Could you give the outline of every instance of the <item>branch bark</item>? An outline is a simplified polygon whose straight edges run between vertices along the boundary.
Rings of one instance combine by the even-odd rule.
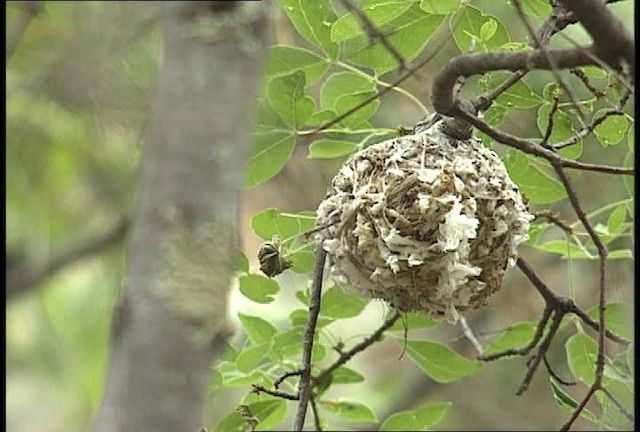
[[[211,364],[220,352],[228,333],[226,321],[227,299],[238,237],[236,222],[245,163],[248,154],[259,78],[266,40],[266,16],[263,5],[251,2],[202,2],[175,2],[163,4],[164,62],[159,78],[157,97],[143,153],[138,209],[133,222],[128,262],[130,270],[126,292],[114,314],[110,368],[101,406],[93,428],[100,432],[125,431],[196,431],[202,426],[205,389]],[[248,37],[256,48],[251,52],[243,46]],[[224,27],[228,22],[243,23],[242,28]],[[206,38],[202,31],[214,32]]]

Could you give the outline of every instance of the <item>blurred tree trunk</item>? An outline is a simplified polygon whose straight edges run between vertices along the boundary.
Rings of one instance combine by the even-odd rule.
[[[126,288],[113,319],[110,367],[100,410],[93,425],[96,431],[197,431],[202,425],[204,395],[212,361],[220,354],[229,333],[225,318],[235,253],[238,242],[237,223],[239,198],[253,125],[259,78],[267,40],[266,5],[255,2],[171,2],[163,5],[164,52],[155,105],[143,153],[138,205],[129,242],[129,275]]]

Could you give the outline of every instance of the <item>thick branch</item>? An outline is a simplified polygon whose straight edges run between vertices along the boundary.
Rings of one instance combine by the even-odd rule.
[[[7,277],[6,299],[9,300],[32,291],[36,287],[45,280],[61,270],[91,256],[95,255],[116,244],[123,240],[127,233],[129,228],[129,221],[124,219],[106,233],[96,238],[92,239],[65,252],[53,258],[46,264],[34,270],[30,270],[28,262],[6,267]]]
[[[585,65],[596,65],[591,53],[592,47],[567,49],[542,51],[540,50],[512,52],[494,52],[465,54],[454,58],[447,63],[435,77],[432,87],[432,99],[435,110],[443,115],[455,116],[456,99],[454,93],[454,86],[459,77],[465,77],[497,70],[508,70],[513,71],[538,69],[549,70],[555,67],[562,69]]]

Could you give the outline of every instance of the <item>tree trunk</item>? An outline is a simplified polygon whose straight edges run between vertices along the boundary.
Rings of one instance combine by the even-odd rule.
[[[220,353],[229,332],[226,322],[227,300],[238,239],[237,224],[240,189],[243,182],[245,162],[249,152],[261,66],[267,42],[266,5],[255,2],[171,2],[163,5],[164,53],[154,110],[143,152],[139,200],[129,244],[129,276],[125,292],[113,318],[110,367],[101,407],[94,424],[95,431],[197,431],[202,425],[204,396],[211,363]]]

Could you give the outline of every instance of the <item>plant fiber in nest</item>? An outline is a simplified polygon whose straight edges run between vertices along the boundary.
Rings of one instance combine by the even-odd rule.
[[[489,297],[501,288],[506,270],[515,264],[518,244],[526,240],[531,217],[525,201],[496,153],[485,147],[475,137],[464,141],[452,139],[440,131],[441,121],[420,133],[393,139],[371,146],[352,155],[334,178],[327,196],[317,209],[317,227],[325,227],[317,235],[328,254],[330,273],[336,282],[350,285],[364,297],[382,299],[402,312],[420,311],[456,322],[460,312],[485,306]]]

